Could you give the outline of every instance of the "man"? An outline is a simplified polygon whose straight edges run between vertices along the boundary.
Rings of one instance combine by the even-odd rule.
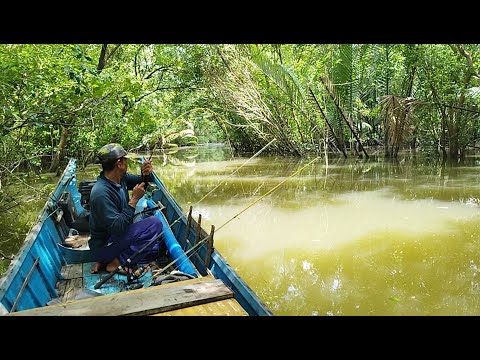
[[[145,185],[142,176],[127,173],[127,153],[121,145],[116,143],[104,145],[98,152],[97,157],[102,166],[102,170],[90,194],[90,215],[89,219],[90,233],[89,247],[93,251],[97,262],[91,269],[91,273],[96,273],[104,269],[109,272],[113,271],[149,242],[160,235],[162,231],[162,222],[155,215],[137,222],[133,223],[135,208],[138,202],[145,193]],[[159,248],[159,242],[155,241],[133,260],[136,262],[142,260],[154,260],[158,254]],[[141,171],[147,181],[152,181],[153,166],[150,159],[142,164]],[[132,190],[132,197],[129,196],[128,190]]]

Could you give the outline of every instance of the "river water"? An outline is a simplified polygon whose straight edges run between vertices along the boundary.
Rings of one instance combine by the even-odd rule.
[[[202,215],[202,224],[208,232],[211,224],[215,225],[215,246],[230,264],[276,315],[478,315],[480,311],[480,157],[469,156],[463,165],[443,166],[433,159],[405,153],[397,163],[373,157],[367,160],[310,158],[302,159],[261,155],[252,159],[247,156],[233,157],[226,147],[213,146],[186,149],[153,157],[156,172],[185,211],[192,205],[194,216]],[[17,237],[4,233],[0,240],[0,250],[9,253],[20,246],[18,234],[27,233],[26,224],[33,219],[46,200],[32,200],[28,207],[23,206],[20,213],[2,218],[4,228],[16,226]],[[78,172],[79,179],[94,179],[100,168],[96,164]],[[54,186],[57,180],[52,174],[42,174],[43,178],[31,186]],[[129,171],[138,171],[138,164],[131,162]]]

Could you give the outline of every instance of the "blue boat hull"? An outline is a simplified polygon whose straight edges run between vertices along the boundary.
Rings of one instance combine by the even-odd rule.
[[[72,159],[65,170],[32,229],[28,234],[19,252],[0,281],[0,313],[8,313],[46,306],[51,301],[58,296],[57,283],[63,279],[62,268],[68,264],[81,264],[95,261],[89,249],[81,250],[67,247],[64,242],[70,229],[60,220],[64,215],[57,205],[65,191],[71,194],[75,213],[80,214],[85,210],[80,202],[81,195],[78,190],[75,173],[76,169],[76,161]],[[210,275],[223,281],[234,293],[234,297],[246,312],[250,315],[269,316],[273,314],[250,288],[238,275],[218,251],[212,246],[213,236],[200,227],[194,219],[187,217],[156,174],[154,174],[154,190],[150,195],[148,206],[153,207],[160,203],[166,208],[161,212],[157,211],[155,215],[172,225],[169,241],[169,252],[179,259],[178,263],[183,263],[190,248],[197,243],[196,256],[188,256],[188,266],[192,266],[200,276]]]

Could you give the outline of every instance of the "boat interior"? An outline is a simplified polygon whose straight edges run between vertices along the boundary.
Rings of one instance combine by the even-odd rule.
[[[56,230],[61,236],[62,241],[58,244],[64,259],[59,278],[55,285],[55,293],[59,295],[50,300],[47,305],[21,311],[14,306],[8,315],[20,316],[25,315],[106,315],[110,316],[125,315],[215,315],[228,316],[249,315],[235,299],[233,291],[221,280],[215,277],[208,267],[209,257],[213,249],[213,230],[207,242],[209,250],[203,257],[196,251],[189,251],[186,246],[182,247],[183,257],[194,270],[194,274],[182,271],[178,259],[172,258],[170,249],[159,255],[157,260],[130,266],[127,271],[119,270],[109,274],[104,268],[94,274],[90,271],[95,262],[91,257],[88,246],[89,232],[88,226],[89,206],[89,195],[95,181],[89,180],[80,183],[76,194],[76,186],[62,193],[57,203],[51,208]],[[151,182],[149,189],[150,207],[154,209],[148,216],[155,214],[165,221],[164,225],[170,232],[171,221],[167,221],[168,211],[158,198],[155,202],[155,184]],[[198,232],[194,237],[198,242],[206,233],[198,222],[193,221],[190,209],[186,234],[192,236],[189,232]],[[194,248],[186,235],[185,237],[190,249]],[[201,263],[202,267],[198,268],[195,264]]]

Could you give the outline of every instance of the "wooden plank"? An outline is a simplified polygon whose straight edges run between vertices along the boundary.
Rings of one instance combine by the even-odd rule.
[[[37,267],[39,263],[40,258],[36,258],[33,264],[28,273],[23,281],[20,289],[14,302],[10,311],[12,312],[16,311],[16,309],[22,296],[25,289],[29,283],[31,277],[34,271]]]
[[[59,280],[61,281],[58,281],[56,286],[57,288],[58,293],[58,297],[63,297],[65,293],[66,283],[68,281],[64,280]]]
[[[187,219],[186,232],[185,238],[186,242],[189,242],[188,239],[189,236],[192,219],[192,206],[190,206],[188,215]],[[184,252],[186,250],[185,246],[184,248]]]
[[[200,240],[201,232],[202,228],[201,227],[202,216],[203,215],[199,214],[198,219],[196,233],[195,243],[194,245],[198,243]]]
[[[74,279],[75,278],[79,278],[83,277],[83,268],[82,264],[73,264],[72,266],[71,264],[70,275],[69,273],[70,278]]]
[[[78,277],[74,280],[75,282],[75,296],[79,294],[82,290],[84,287],[84,281],[83,277]]]
[[[61,275],[63,278],[64,279],[68,279],[69,277],[69,275],[70,269],[72,265],[64,265],[66,266],[62,266],[61,271]]]
[[[79,293],[81,293],[84,287],[83,277],[78,277],[74,279],[59,280],[57,283],[58,298],[62,304],[63,303],[69,301],[73,301]]]
[[[72,279],[80,277],[84,276],[83,275],[83,269],[82,264],[69,264],[71,265],[66,265],[62,267],[61,272],[62,277],[63,275],[63,279]]]
[[[62,300],[64,302],[68,301],[73,300],[73,299],[75,295],[75,279],[68,279],[66,280],[65,291]]]
[[[151,316],[248,316],[248,314],[235,299],[232,298],[203,304],[185,308],[159,313]]]
[[[205,257],[205,261],[204,263],[206,268],[208,269],[210,265],[211,257],[211,255],[213,251],[213,238],[215,229],[215,225],[211,225],[211,231],[207,241],[207,248]]]
[[[201,281],[197,283],[183,284],[185,282],[177,282],[177,286],[155,286],[144,289],[140,289],[74,301],[62,304],[21,311],[9,314],[13,316],[111,316],[134,315],[149,315],[157,313],[205,303],[220,300],[228,299],[233,297],[233,292],[219,279],[208,281]]]

